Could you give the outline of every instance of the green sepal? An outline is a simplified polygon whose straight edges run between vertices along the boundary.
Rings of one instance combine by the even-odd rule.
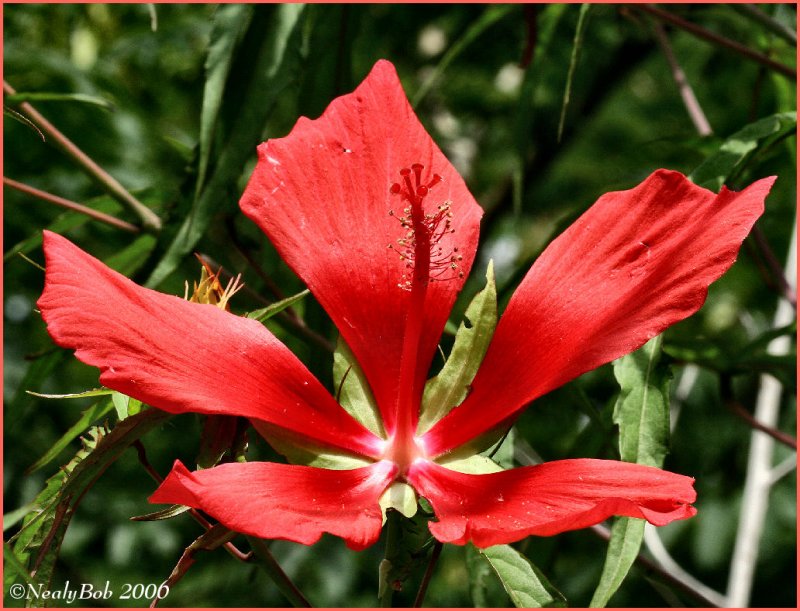
[[[127,418],[127,417],[135,415],[141,411],[142,402],[116,391],[112,391],[111,397],[113,404],[118,416],[119,422]]]
[[[297,435],[264,422],[253,422],[252,424],[276,451],[284,456],[289,462],[293,464],[337,470],[355,469],[373,464],[372,460],[337,450],[316,445]]]
[[[418,434],[423,435],[439,420],[465,399],[470,389],[470,385],[486,353],[497,323],[497,298],[493,262],[490,260],[486,274],[486,287],[474,297],[465,313],[465,319],[458,328],[450,355],[439,374],[426,383],[423,396],[418,427]]]
[[[454,458],[449,456],[446,458],[435,461],[442,466],[457,472],[476,475],[501,472],[505,469],[488,457],[480,454],[476,454],[465,458]]]
[[[388,487],[380,497],[379,502],[383,515],[383,523],[385,523],[387,518],[387,510],[392,509],[397,511],[407,518],[411,518],[415,516],[418,506],[418,497],[416,492],[413,487],[403,482],[399,482],[395,481]]]
[[[382,419],[377,404],[364,374],[348,345],[340,336],[334,353],[333,376],[334,387],[337,393],[337,400],[346,411],[369,430],[379,437],[386,438]]]

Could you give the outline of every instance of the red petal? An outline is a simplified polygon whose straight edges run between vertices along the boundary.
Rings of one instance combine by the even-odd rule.
[[[270,463],[229,463],[191,473],[180,461],[176,461],[171,472],[149,500],[153,503],[168,503],[185,505],[202,510],[232,530],[266,539],[284,539],[308,545],[315,543],[326,532],[345,539],[349,548],[360,550],[372,545],[379,537],[382,524],[382,513],[378,503],[379,497],[394,477],[397,469],[393,464],[383,461],[366,467],[350,470],[330,470],[311,467]]]
[[[166,411],[232,415],[262,420],[295,431],[327,445],[372,455],[380,440],[349,416],[299,360],[260,323],[225,312],[215,306],[198,304],[140,287],[57,234],[45,231],[46,278],[44,292],[37,304],[56,344],[76,350],[77,359],[101,369],[100,383]]]
[[[691,478],[654,468],[624,462],[588,459],[571,459],[483,475],[470,475],[456,472],[427,461],[414,464],[408,475],[408,481],[432,503],[438,522],[430,522],[430,530],[439,541],[461,544],[471,541],[480,548],[517,541],[529,535],[546,536],[594,525],[614,515],[643,518],[658,526],[693,516],[697,511],[690,505],[696,497]]]
[[[410,293],[398,287],[406,270],[396,251],[387,248],[406,234],[398,219],[407,203],[389,192],[392,184],[401,181],[399,171],[416,163],[424,164],[423,179],[427,182],[435,172],[443,178],[425,199],[426,211],[450,200],[454,233],[445,235],[439,243],[447,253],[456,247],[463,258],[460,265],[465,277],[430,283],[425,306],[425,317],[416,364],[417,386],[421,387],[444,325],[471,266],[476,249],[481,211],[460,177],[419,122],[409,104],[393,66],[388,61],[379,61],[364,82],[352,93],[334,100],[318,120],[299,119],[289,136],[259,145],[259,161],[240,203],[243,211],[267,234],[285,261],[305,282],[333,320],[365,372],[384,417],[387,433],[392,434],[404,329]]]
[[[583,373],[633,351],[671,325],[695,313],[705,301],[708,286],[734,264],[740,245],[761,213],[774,178],[762,179],[738,194],[724,189],[718,196],[691,183],[679,173],[659,170],[634,189],[606,194],[543,252],[515,292],[499,323],[485,359],[472,384],[472,394],[424,437],[428,452],[434,456],[458,446],[517,414],[525,404]]]

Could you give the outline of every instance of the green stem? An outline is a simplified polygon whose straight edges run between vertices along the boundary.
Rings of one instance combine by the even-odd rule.
[[[42,132],[50,137],[63,151],[83,168],[89,175],[100,183],[108,192],[122,203],[130,207],[141,219],[144,226],[155,231],[160,230],[162,225],[161,220],[155,213],[126,190],[120,183],[104,170],[53,125],[32,106],[28,102],[23,102],[18,105],[19,110]],[[15,95],[16,91],[4,80],[3,89],[5,95]]]
[[[281,592],[289,601],[295,607],[310,607],[312,606],[280,566],[271,553],[264,541],[255,537],[247,536],[247,537],[255,556],[259,560],[259,565],[268,575]]]
[[[386,527],[387,531],[386,546],[384,555],[384,559],[381,563],[379,585],[379,606],[385,608],[389,608],[393,606],[393,597],[394,589],[388,581],[387,577],[391,571],[392,559],[397,557],[397,550],[400,543],[401,532],[399,519],[401,518],[399,512],[390,509],[387,513],[387,520]]]
[[[86,206],[35,188],[23,183],[4,177],[3,178],[3,184],[22,192],[52,204],[78,212],[96,220],[132,233],[137,233],[141,230],[134,225],[107,214],[95,210]]]

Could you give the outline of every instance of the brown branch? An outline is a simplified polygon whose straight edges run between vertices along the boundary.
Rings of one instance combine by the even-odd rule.
[[[685,74],[674,53],[668,37],[660,23],[653,21],[652,26],[657,41],[670,67],[671,74],[676,84],[685,107],[696,130],[701,137],[712,135],[713,131],[704,112],[703,111]]]
[[[797,440],[792,436],[781,431],[765,425],[760,422],[739,403],[733,399],[726,399],[724,402],[725,406],[735,415],[746,422],[752,428],[760,431],[768,435],[777,441],[787,446],[797,452]]]
[[[763,65],[795,81],[796,75],[795,69],[776,61],[765,55],[753,50],[742,44],[722,36],[664,10],[648,4],[633,5],[631,8],[647,13],[659,19],[682,29],[697,37],[732,51]]]
[[[3,179],[3,184],[34,197],[61,207],[69,209],[78,212],[96,220],[132,233],[138,233],[140,230],[137,226],[102,212],[97,211],[86,206],[61,197],[35,188],[4,176]]]
[[[751,231],[751,235],[754,242],[759,251],[762,255],[771,275],[777,284],[778,292],[796,309],[797,305],[797,299],[796,292],[791,286],[785,277],[783,267],[775,255],[770,246],[760,227],[756,223]]]
[[[52,124],[31,105],[27,102],[21,102],[17,106],[22,113],[42,132],[51,138],[65,153],[82,167],[87,173],[104,187],[110,194],[133,210],[141,219],[144,226],[155,231],[160,230],[162,225],[161,220],[151,209],[137,199],[114,178],[104,170]],[[16,91],[4,80],[3,88],[5,95],[15,95]]]

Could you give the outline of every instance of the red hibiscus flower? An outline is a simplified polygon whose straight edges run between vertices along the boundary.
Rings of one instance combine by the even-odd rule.
[[[481,210],[460,177],[414,116],[392,64],[381,60],[354,93],[335,99],[318,121],[301,118],[288,136],[261,144],[257,166],[241,200],[242,210],[259,226],[329,314],[358,365],[378,411],[373,423],[362,423],[349,414],[295,356],[260,323],[221,310],[141,288],[55,234],[45,232],[46,285],[38,305],[56,344],[75,349],[78,359],[100,368],[102,384],[167,411],[247,417],[279,449],[291,444],[348,458],[350,468],[328,469],[305,464],[231,463],[190,473],[179,461],[150,500],[198,507],[236,532],[312,544],[325,532],[341,537],[354,549],[367,547],[378,539],[383,518],[380,503],[401,505],[387,496],[414,492],[430,501],[436,516],[430,530],[439,541],[487,546],[589,526],[614,515],[633,516],[661,525],[694,515],[692,478],[654,468],[615,461],[576,459],[483,474],[462,473],[446,458],[470,441],[510,425],[529,402],[572,379],[633,350],[702,306],[709,285],[730,268],[746,235],[760,213],[773,179],[760,180],[741,192],[710,193],[675,172],[659,170],[631,190],[606,194],[546,249],[527,274],[503,313],[467,398],[434,423],[418,426],[425,382],[442,330],[476,255]]]

